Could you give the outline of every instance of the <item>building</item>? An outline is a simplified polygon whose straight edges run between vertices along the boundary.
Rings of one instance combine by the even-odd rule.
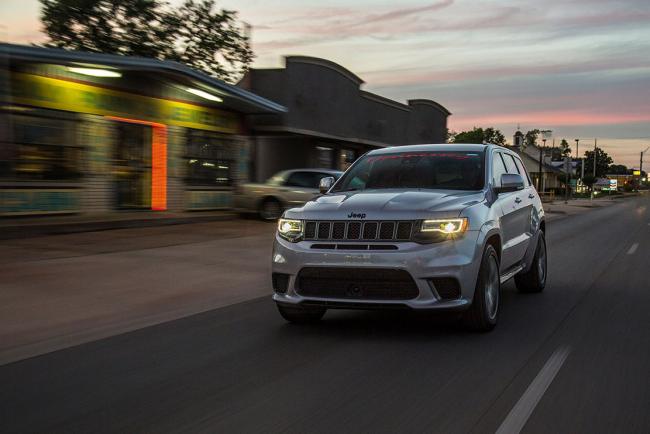
[[[285,57],[285,67],[276,69],[251,69],[238,85],[243,88],[279,103],[288,108],[287,112],[271,114],[256,114],[249,117],[249,127],[255,136],[253,165],[250,171],[252,180],[261,181],[281,170],[296,167],[318,167],[344,170],[359,156],[371,149],[388,146],[427,143],[444,143],[446,139],[447,117],[451,114],[446,108],[432,100],[420,99],[411,100],[404,104],[362,90],[363,80],[342,66],[324,59],[300,56]]]
[[[524,142],[524,135],[518,129],[513,136],[513,145],[511,149],[517,152],[525,166],[535,186],[542,192],[558,189],[563,187],[561,180],[563,173],[562,169],[553,165],[551,161],[550,153],[546,152],[546,150],[535,145],[530,145],[526,146]],[[540,173],[540,154],[542,163]]]
[[[287,110],[281,105],[174,62],[149,59],[5,44],[0,45],[0,216],[65,213],[103,213],[124,210],[186,211],[229,208],[234,185],[240,180],[249,180],[250,139],[245,120],[248,115],[275,116]]]

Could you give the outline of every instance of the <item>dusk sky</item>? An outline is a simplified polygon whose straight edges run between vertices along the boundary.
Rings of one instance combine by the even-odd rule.
[[[253,67],[280,67],[284,55],[298,54],[322,57],[343,65],[365,80],[364,89],[403,102],[412,98],[431,98],[444,105],[454,114],[449,119],[449,129],[459,131],[476,126],[500,128],[510,140],[519,123],[524,131],[534,128],[553,130],[555,140],[581,138],[581,153],[598,136],[599,144],[620,163],[638,167],[640,152],[650,144],[650,0],[604,1],[573,0],[473,1],[460,0],[420,1],[341,0],[319,1],[295,0],[223,0],[218,5],[240,11],[240,18],[253,26],[253,48],[257,57]],[[2,0],[0,7],[0,39],[20,43],[43,41],[38,19],[39,5],[37,0]],[[650,156],[645,163],[650,168]]]

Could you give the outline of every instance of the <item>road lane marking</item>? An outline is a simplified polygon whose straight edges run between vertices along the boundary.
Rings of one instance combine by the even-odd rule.
[[[522,430],[536,406],[552,382],[567,358],[570,351],[570,347],[560,347],[550,357],[510,412],[497,430],[495,434],[517,434]]]
[[[628,255],[631,255],[635,253],[639,245],[638,243],[634,243],[627,252]]]

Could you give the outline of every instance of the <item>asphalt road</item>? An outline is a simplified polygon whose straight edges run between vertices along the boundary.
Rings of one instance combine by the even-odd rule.
[[[9,364],[0,367],[0,432],[325,432],[441,432],[448,433],[485,432],[566,433],[650,433],[650,265],[647,254],[650,248],[650,198],[642,197],[553,222],[548,227],[549,279],[545,293],[533,295],[517,294],[511,282],[503,288],[502,314],[498,327],[489,335],[464,332],[448,319],[398,313],[360,312],[329,312],[320,324],[300,327],[282,322],[268,296]]]

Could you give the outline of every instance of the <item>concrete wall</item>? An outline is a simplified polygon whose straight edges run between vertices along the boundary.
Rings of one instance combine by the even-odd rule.
[[[415,100],[407,105],[361,90],[362,80],[341,66],[322,59],[296,56],[286,58],[286,69],[252,69],[239,85],[259,95],[277,102],[288,108],[288,113],[274,116],[256,115],[249,117],[249,126],[260,134],[270,128],[313,132],[354,142],[375,142],[382,145],[397,145],[421,143],[440,143],[445,141],[448,111],[437,103],[427,100]]]

